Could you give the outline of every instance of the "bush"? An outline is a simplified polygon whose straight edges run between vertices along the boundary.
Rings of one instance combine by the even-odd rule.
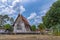
[[[55,26],[53,28],[53,35],[60,36],[60,24],[59,24]]]
[[[32,31],[36,31],[36,26],[34,25],[32,25],[31,28]]]
[[[40,29],[41,34],[44,34],[45,27],[43,23],[41,23],[38,25],[39,31]]]
[[[9,24],[5,24],[4,26],[5,30],[8,30],[10,32],[14,31],[13,30],[12,26]]]

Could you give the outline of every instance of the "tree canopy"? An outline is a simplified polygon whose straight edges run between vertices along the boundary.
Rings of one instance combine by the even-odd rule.
[[[9,20],[9,23],[13,24],[14,20],[13,18],[8,16],[9,15],[0,15],[0,26],[2,26],[8,22]]]
[[[32,25],[31,28],[32,31],[36,31],[36,26],[34,25]]]
[[[45,29],[45,27],[43,23],[40,23],[38,26],[39,30],[41,31]]]
[[[5,25],[3,24],[7,22],[6,21],[10,20],[9,19],[8,15],[0,15],[0,26]]]
[[[55,25],[60,24],[60,1],[56,1],[58,2],[53,3],[52,7],[50,7],[50,9],[43,18],[43,22],[46,27],[49,28],[50,28]]]
[[[13,29],[11,25],[9,24],[5,24],[4,27],[6,31],[8,30],[9,31],[13,31]]]

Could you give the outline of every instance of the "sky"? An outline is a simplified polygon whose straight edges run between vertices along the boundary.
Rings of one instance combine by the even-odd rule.
[[[52,5],[56,0],[0,0],[0,15],[5,15],[5,14],[9,15],[9,16],[14,18],[15,19],[16,19],[19,13],[25,17],[28,21],[30,24],[31,25],[39,25],[37,24],[42,23],[42,16],[44,16],[48,10],[49,10]]]

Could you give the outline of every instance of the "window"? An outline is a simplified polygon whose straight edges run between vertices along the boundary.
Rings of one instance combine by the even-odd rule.
[[[20,24],[17,24],[17,28],[18,30],[22,30],[22,28]]]

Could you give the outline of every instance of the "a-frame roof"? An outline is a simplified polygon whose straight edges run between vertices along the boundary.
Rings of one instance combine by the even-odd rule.
[[[13,25],[13,27],[19,18],[20,16],[20,18],[24,23],[26,25],[30,26],[30,25],[27,19],[21,15],[19,13],[18,16],[15,21]]]

